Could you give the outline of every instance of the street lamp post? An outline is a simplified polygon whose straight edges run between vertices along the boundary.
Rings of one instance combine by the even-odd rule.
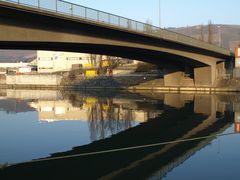
[[[221,48],[221,26],[217,26],[218,30],[218,43]]]
[[[159,28],[161,28],[161,0],[159,0]]]

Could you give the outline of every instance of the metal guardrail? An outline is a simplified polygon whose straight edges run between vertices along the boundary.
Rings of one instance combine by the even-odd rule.
[[[8,2],[29,7],[38,8],[36,9],[46,10],[60,14],[68,15],[74,17],[80,18],[84,20],[92,21],[108,25],[115,26],[119,28],[124,29],[135,32],[139,32],[144,34],[151,35],[158,38],[167,40],[187,45],[212,51],[226,55],[230,56],[231,52],[226,49],[216,46],[200,40],[167,30],[148,24],[126,18],[112,14],[90,8],[61,0],[0,0],[1,1]]]

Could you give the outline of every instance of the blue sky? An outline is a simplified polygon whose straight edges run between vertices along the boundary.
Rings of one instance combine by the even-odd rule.
[[[240,25],[240,0],[161,0],[161,27],[178,27],[190,25],[205,24],[211,19],[214,24],[236,24]],[[144,22],[148,19],[150,19],[154,25],[159,25],[159,0],[67,0],[67,1],[86,6],[129,18]]]

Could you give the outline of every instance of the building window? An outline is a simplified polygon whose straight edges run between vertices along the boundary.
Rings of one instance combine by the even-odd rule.
[[[49,61],[53,59],[50,57],[38,57],[38,60],[45,61]]]
[[[67,57],[66,60],[82,60],[82,58],[80,57]]]

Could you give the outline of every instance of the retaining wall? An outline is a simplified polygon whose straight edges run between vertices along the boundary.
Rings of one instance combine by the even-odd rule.
[[[55,86],[60,85],[62,77],[63,76],[58,75],[46,74],[40,74],[38,75],[7,75],[6,78],[6,84],[9,85],[44,85],[48,86],[57,85]]]

